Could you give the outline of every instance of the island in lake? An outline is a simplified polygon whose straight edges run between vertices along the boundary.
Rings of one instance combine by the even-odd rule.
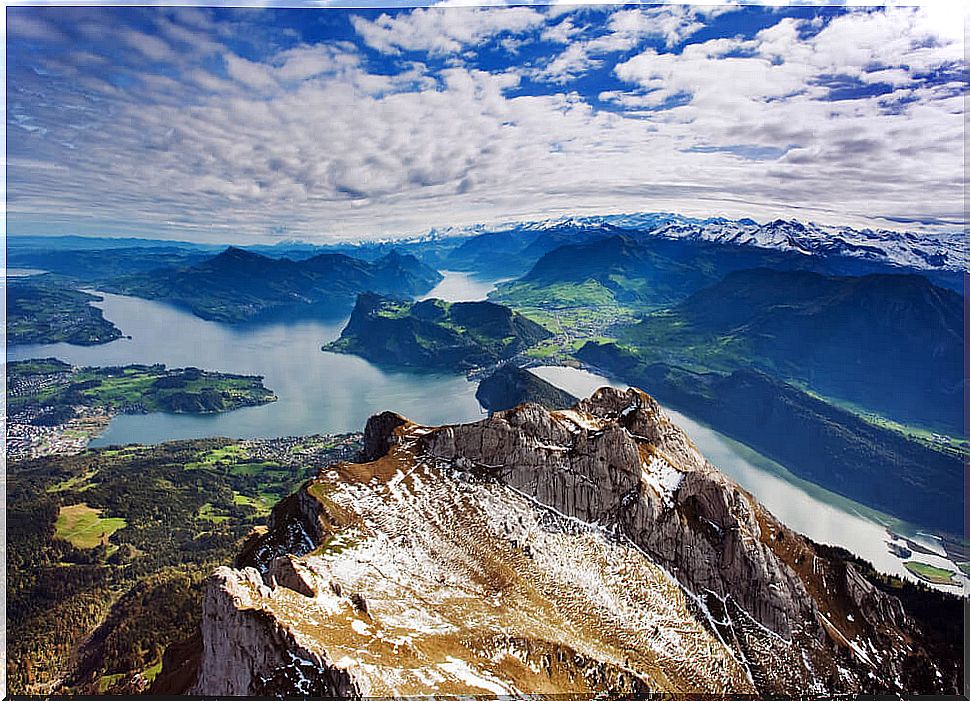
[[[171,369],[162,364],[79,368],[54,358],[12,362],[7,366],[8,458],[34,457],[39,455],[78,452],[105,427],[112,416],[119,413],[216,413],[272,402],[277,399],[274,393],[263,385],[263,377],[205,371],[194,367]]]

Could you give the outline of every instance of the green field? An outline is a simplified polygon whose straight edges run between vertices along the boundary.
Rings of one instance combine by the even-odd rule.
[[[8,549],[7,616],[11,654],[6,661],[10,689],[25,693],[64,678],[66,693],[123,693],[135,672],[148,679],[156,675],[167,644],[189,637],[197,625],[204,582],[215,566],[231,563],[248,534],[265,525],[269,509],[330,461],[351,456],[359,445],[347,437],[319,436],[293,441],[236,441],[209,439],[102,450],[87,450],[78,454],[19,461],[8,465],[7,535]],[[80,668],[88,670],[82,677],[72,676]]]
[[[955,573],[953,571],[914,561],[909,561],[903,564],[906,569],[921,579],[934,584],[953,585],[958,584],[954,580]]]
[[[125,412],[213,413],[275,401],[275,395],[263,385],[261,377],[211,372],[194,368],[168,369],[163,365],[131,365],[123,367],[91,367],[76,369],[55,359],[9,363],[8,384],[11,389],[7,408],[13,413],[28,408],[40,409],[41,420],[48,416],[47,425],[62,423],[74,415],[72,406],[83,406]]]
[[[13,280],[8,283],[7,294],[7,318],[6,323],[7,337],[9,344],[65,342],[80,345],[91,345],[109,342],[122,336],[121,331],[104,317],[101,309],[89,304],[102,298],[66,287],[49,279],[50,276],[39,276],[33,280]]]
[[[580,283],[561,282],[547,285],[519,282],[505,283],[489,295],[489,300],[507,306],[548,329],[559,337],[588,339],[618,325],[634,323],[638,318],[634,308],[619,302],[608,288],[593,279]]]
[[[74,505],[61,507],[55,525],[55,537],[68,541],[75,547],[83,549],[96,547],[107,542],[114,533],[127,525],[124,518],[101,518],[101,510],[93,508],[84,503]]]

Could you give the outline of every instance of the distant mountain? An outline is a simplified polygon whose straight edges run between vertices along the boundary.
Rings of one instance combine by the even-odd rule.
[[[204,252],[218,250],[224,246],[183,241],[129,237],[107,237],[74,235],[52,236],[24,235],[10,235],[7,239],[8,255],[17,252],[33,250],[54,251],[99,251],[131,248],[144,249],[178,249]]]
[[[467,239],[445,257],[443,263],[447,269],[473,272],[494,277],[517,277],[525,273],[545,254],[563,245],[585,243],[602,240],[621,232],[614,227],[598,223],[589,225],[565,223],[560,226],[535,226],[527,224],[512,229],[482,233]]]
[[[89,284],[95,284],[138,273],[146,273],[164,268],[185,267],[199,263],[212,256],[212,252],[203,249],[175,246],[142,247],[128,246],[119,248],[53,249],[40,248],[24,249],[13,249],[8,253],[7,265],[16,268],[34,268],[54,273],[72,281]]]
[[[842,265],[842,271],[832,268],[832,272],[852,273],[851,264],[868,264],[862,272],[876,272],[871,266],[906,268],[940,275],[938,281],[957,290],[962,283],[958,275],[970,267],[970,248],[962,231],[939,233],[902,232],[883,229],[856,229],[844,226],[832,226],[781,219],[760,223],[751,219],[693,218],[670,213],[634,213],[628,214],[560,218],[540,221],[510,223],[491,227],[478,226],[447,230],[450,235],[463,235],[472,237],[452,254],[451,265],[488,263],[487,257],[478,255],[493,245],[496,257],[494,264],[515,267],[515,256],[529,249],[540,254],[555,247],[550,244],[533,245],[540,241],[554,242],[557,232],[570,232],[573,243],[598,239],[621,232],[639,240],[647,237],[719,243],[734,246],[782,251],[829,260],[832,266]],[[523,260],[519,265],[526,266],[537,258]]]
[[[675,239],[614,233],[604,238],[587,240],[556,247],[542,255],[528,272],[517,280],[501,285],[492,298],[515,308],[568,306],[573,305],[602,306],[604,299],[639,311],[664,307],[680,302],[692,293],[712,284],[731,272],[757,267],[766,267],[782,270],[806,270],[829,274],[862,274],[874,272],[900,271],[881,264],[803,255],[788,251],[695,239]]]
[[[410,296],[426,293],[443,278],[440,274],[409,255],[402,255],[394,251],[372,262],[332,253],[320,254],[301,261],[269,257],[230,246],[218,255],[188,267],[164,269],[116,280],[102,288],[108,291],[161,300],[187,307],[202,318],[232,323],[269,318],[280,314],[337,315],[350,310],[358,293],[365,291]]]
[[[488,302],[462,302],[450,303],[435,299],[412,303],[367,293],[360,295],[349,320],[339,339],[325,346],[324,350],[357,354],[375,363],[400,367],[412,367],[458,371],[487,366],[508,358],[552,335],[543,327],[502,306]]]
[[[747,219],[737,221],[717,218],[698,221],[668,222],[654,229],[654,235],[669,238],[702,240],[791,251],[797,253],[827,257],[842,257],[921,270],[946,270],[960,272],[970,267],[970,251],[962,231],[935,235],[877,229],[855,229],[843,226],[827,226],[790,220],[779,219],[763,224]]]
[[[620,337],[652,359],[726,369],[756,365],[778,376],[800,380],[821,394],[858,404],[904,422],[946,426],[959,432],[963,423],[963,298],[954,292],[935,286],[920,275],[825,276],[810,272],[756,269],[733,272],[721,281],[694,294],[670,310],[652,315]]]
[[[575,404],[578,399],[525,369],[512,365],[504,365],[480,382],[475,396],[483,407],[491,412],[507,410],[527,402],[538,404],[548,409],[565,409]]]
[[[889,514],[955,534],[963,533],[963,461],[959,455],[933,449],[890,429],[877,426],[793,386],[747,368],[729,374],[692,372],[661,363],[648,363],[616,345],[588,342],[577,354],[580,359],[629,382],[649,389],[658,399],[773,458],[800,477]]]

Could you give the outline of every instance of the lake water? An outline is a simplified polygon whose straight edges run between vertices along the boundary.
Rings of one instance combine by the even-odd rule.
[[[129,336],[103,345],[87,347],[60,344],[8,347],[8,360],[53,356],[77,365],[165,364],[171,367],[195,366],[206,369],[265,376],[265,384],[280,397],[276,403],[212,415],[122,415],[114,417],[105,432],[90,444],[94,447],[130,443],[157,443],[169,440],[217,436],[249,438],[360,431],[371,414],[385,410],[396,411],[419,423],[437,424],[477,420],[484,415],[474,395],[477,386],[461,375],[385,371],[358,357],[320,351],[322,345],[338,337],[347,319],[332,321],[307,320],[247,326],[231,326],[203,320],[166,304],[129,297],[101,293],[104,315]],[[795,477],[781,466],[681,414],[668,410],[673,420],[686,429],[705,455],[717,466],[751,492],[786,524],[818,541],[840,545],[869,560],[882,571],[911,577],[886,547],[886,524],[916,540],[918,528],[895,520]],[[549,367],[531,369],[538,375],[577,396],[586,396],[605,384],[626,387],[591,373],[571,368]],[[452,272],[428,295],[455,301],[482,300],[496,283]],[[954,569],[947,560],[918,554],[918,560]],[[934,542],[922,537],[921,541],[938,549]]]
[[[506,279],[488,280],[478,278],[468,273],[442,270],[443,280],[425,295],[417,298],[419,301],[432,298],[442,299],[448,301],[481,301],[486,299],[489,292]]]
[[[322,345],[337,338],[347,319],[328,321],[309,320],[247,326],[232,326],[206,321],[168,305],[131,297],[99,293],[105,299],[97,305],[131,339],[123,338],[104,345],[87,347],[60,344],[9,347],[8,359],[53,356],[77,365],[110,365],[163,363],[171,367],[195,366],[205,369],[265,376],[265,385],[278,394],[279,402],[213,415],[168,414],[122,415],[113,418],[107,430],[92,443],[92,447],[129,443],[149,443],[208,436],[261,437],[359,431],[373,413],[392,409],[418,422],[432,424],[480,419],[484,414],[474,396],[477,386],[461,375],[386,371],[356,356],[320,351]],[[484,296],[490,286],[469,278],[465,289],[451,278],[437,287],[454,300]]]
[[[888,549],[889,536],[887,526],[936,552],[942,552],[938,543],[918,533],[919,527],[891,517],[799,478],[777,463],[749,448],[680,413],[664,407],[673,422],[685,430],[704,455],[722,471],[755,496],[773,514],[788,526],[818,542],[841,546],[871,562],[878,570],[918,581]],[[588,396],[599,387],[610,386],[626,389],[627,385],[584,370],[566,367],[547,366],[529,369],[536,375],[576,396]],[[914,560],[957,571],[956,565],[944,557],[915,553]],[[970,580],[960,575],[964,591],[970,591]],[[938,587],[945,591],[960,591],[957,587]]]

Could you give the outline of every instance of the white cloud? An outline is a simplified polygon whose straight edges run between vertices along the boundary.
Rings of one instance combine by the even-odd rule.
[[[57,28],[40,18],[23,14],[17,7],[7,8],[6,29],[11,38],[50,41],[58,41],[63,39],[63,35]]]
[[[249,60],[231,53],[225,53],[223,57],[228,75],[245,86],[258,90],[266,90],[276,87],[277,84],[271,68],[263,64]]]
[[[177,81],[142,69],[137,84],[122,91],[99,79],[104,71],[85,72],[90,62],[68,61],[80,75],[59,77],[27,71],[11,74],[9,215],[12,228],[38,219],[59,230],[105,230],[226,240],[265,236],[282,225],[292,237],[353,237],[415,231],[438,225],[578,212],[677,209],[689,214],[786,215],[792,206],[814,207],[813,219],[856,224],[865,216],[963,217],[963,84],[932,85],[918,79],[918,71],[945,67],[955,60],[955,41],[937,33],[931,20],[902,9],[837,17],[804,39],[798,24],[784,17],[752,39],[719,39],[687,45],[681,55],[645,50],[620,62],[615,72],[629,87],[600,96],[617,104],[617,111],[597,110],[577,92],[522,96],[519,69],[490,72],[460,65],[441,70],[438,58],[422,63],[389,62],[397,71],[371,71],[358,48],[344,43],[288,45],[255,61],[221,47],[226,77],[204,69],[206,61],[189,60]],[[706,18],[683,16],[683,22],[649,21],[653,7],[638,15],[611,8],[605,18],[610,36],[567,43],[556,60],[612,61],[648,31],[660,40]],[[436,18],[421,17],[405,32],[403,14],[370,39],[391,52],[419,46],[432,55],[451,42],[467,51],[493,38],[515,37],[506,20],[482,19],[478,27],[458,36]],[[889,94],[827,102],[829,88],[819,79],[834,67],[862,81],[890,84]],[[574,37],[590,14],[550,18],[549,26]],[[53,109],[26,111],[16,104],[42,93]],[[691,98],[674,109],[650,110],[668,97],[684,94]],[[438,22],[439,40],[425,40],[427,22]]]
[[[172,59],[175,55],[171,47],[164,40],[137,30],[129,29],[121,32],[117,38],[149,59],[156,61],[167,61]]]
[[[648,38],[662,39],[668,48],[675,46],[705,26],[702,17],[709,19],[737,8],[730,6],[720,11],[709,8],[697,8],[681,5],[615,10],[608,17],[605,32],[593,38],[569,43],[563,51],[534,74],[540,79],[562,84],[602,64],[603,57],[612,54],[619,54],[631,51]],[[579,33],[570,26],[565,28],[573,34]]]
[[[457,53],[469,47],[475,47],[499,35],[524,32],[540,26],[544,23],[544,16],[535,10],[524,7],[500,8],[448,8],[433,7],[416,9],[409,13],[396,15],[383,14],[372,21],[358,16],[351,18],[354,28],[367,45],[383,53],[397,54],[403,51],[419,51],[435,54]]]

